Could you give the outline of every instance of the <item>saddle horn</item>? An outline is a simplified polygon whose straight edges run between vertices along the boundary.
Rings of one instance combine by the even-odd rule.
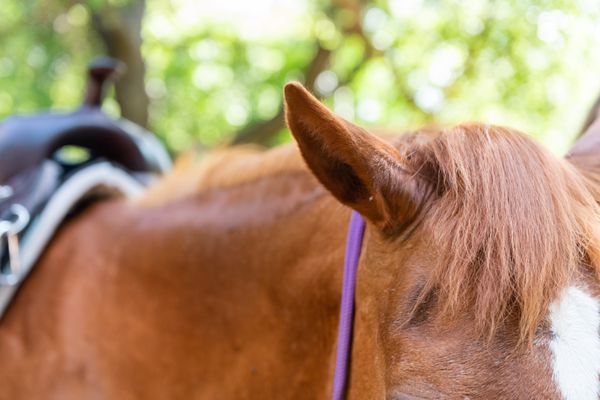
[[[101,107],[106,92],[107,82],[113,81],[123,74],[126,68],[124,63],[116,59],[109,57],[99,57],[90,62],[88,69],[88,80],[87,89],[83,105],[91,107]]]

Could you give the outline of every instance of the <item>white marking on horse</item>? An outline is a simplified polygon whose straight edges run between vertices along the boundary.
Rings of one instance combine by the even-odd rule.
[[[600,360],[600,338],[599,334],[600,320],[600,306],[598,300],[579,288],[572,286],[566,289],[550,306],[550,319],[553,337],[549,345],[553,355],[553,365],[554,379],[564,400],[598,400],[599,388]]]

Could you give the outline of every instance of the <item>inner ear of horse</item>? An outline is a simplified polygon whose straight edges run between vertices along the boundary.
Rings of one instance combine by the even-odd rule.
[[[406,171],[401,155],[394,147],[363,129],[336,116],[301,85],[297,83],[289,83],[285,88],[286,112],[287,123],[309,168],[325,187],[340,201],[356,210],[381,228],[396,226],[414,218],[423,197],[423,189],[414,177]]]

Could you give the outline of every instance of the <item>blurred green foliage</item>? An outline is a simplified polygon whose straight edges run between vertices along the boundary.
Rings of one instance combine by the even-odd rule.
[[[430,123],[451,124],[467,120],[477,120],[516,127],[538,137],[557,151],[564,150],[581,122],[600,85],[600,3],[591,0],[495,1],[377,0],[365,2],[346,0],[263,0],[259,1],[147,0],[143,28],[143,54],[147,65],[146,90],[150,98],[150,126],[174,152],[196,144],[209,147],[228,141],[244,127],[276,116],[281,108],[281,89],[286,80],[302,79],[318,47],[331,51],[330,63],[318,76],[315,91],[342,116],[368,126],[388,126],[402,130]],[[76,106],[83,96],[86,63],[104,50],[92,27],[91,14],[99,8],[124,6],[129,0],[101,0],[86,2],[59,0],[4,0],[0,12],[0,117],[49,107],[62,109]],[[105,104],[108,111],[118,115],[118,105],[113,99]],[[270,141],[274,143],[289,140],[284,130]]]

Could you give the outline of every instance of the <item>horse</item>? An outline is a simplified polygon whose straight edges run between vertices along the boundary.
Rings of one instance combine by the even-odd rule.
[[[14,300],[0,327],[0,399],[329,399],[334,371],[345,237],[352,209],[367,221],[358,272],[347,399],[597,399],[600,367],[599,306],[600,248],[597,176],[600,172],[598,146],[575,146],[565,159],[554,156],[524,134],[508,128],[472,123],[444,129],[425,129],[383,139],[335,115],[297,82],[285,86],[286,118],[296,143],[262,151],[242,147],[218,152],[198,163],[192,156],[180,161],[173,173],[136,198],[100,201],[86,208],[65,223]],[[600,128],[583,137],[591,138],[600,138]]]

